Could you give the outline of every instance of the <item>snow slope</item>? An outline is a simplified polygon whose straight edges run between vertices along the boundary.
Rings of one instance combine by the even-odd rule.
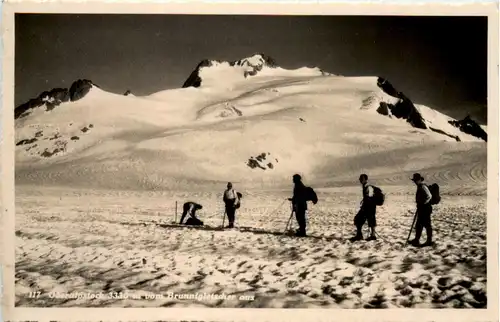
[[[428,127],[448,134],[413,127],[403,119],[379,114],[377,110],[381,102],[394,105],[400,100],[387,94],[377,84],[377,77],[345,77],[326,74],[318,69],[305,68],[293,71],[264,66],[259,73],[250,77],[242,77],[241,69],[262,61],[252,57],[235,63],[216,63],[198,70],[203,80],[203,86],[162,91],[149,96],[117,95],[93,86],[85,97],[77,101],[65,102],[48,112],[41,106],[16,121],[16,142],[21,144],[16,149],[16,180],[20,183],[30,183],[130,189],[167,189],[195,183],[201,185],[229,181],[270,186],[288,185],[290,175],[298,171],[313,181],[331,184],[343,182],[364,172],[394,177],[400,174],[423,170],[428,165],[408,166],[424,148],[428,152],[432,166],[447,166],[446,155],[466,151],[481,158],[486,156],[486,144],[473,136],[463,133],[448,123],[449,117],[421,105],[416,105]],[[254,156],[262,154],[266,159],[255,162]],[[479,166],[485,169],[486,158]],[[261,165],[252,168],[248,162]],[[471,167],[478,166],[475,158]]]

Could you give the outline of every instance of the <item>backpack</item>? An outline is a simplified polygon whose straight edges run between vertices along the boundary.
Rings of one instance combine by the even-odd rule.
[[[385,195],[379,187],[373,186],[372,187],[374,191],[374,194],[372,198],[372,199],[377,206],[381,206],[384,204],[385,200]]]
[[[440,195],[440,189],[438,184],[436,183],[435,183],[428,186],[430,192],[432,196],[430,203],[431,205],[435,205],[439,203],[440,203],[441,198]]]
[[[314,203],[312,204],[317,204],[318,200],[317,194],[315,192],[312,187],[306,187],[306,193],[307,197],[306,199],[307,201],[311,201]]]
[[[239,209],[241,205],[241,201],[242,195],[240,192],[238,192],[236,193],[238,198],[237,199],[236,203],[235,204],[235,209]]]

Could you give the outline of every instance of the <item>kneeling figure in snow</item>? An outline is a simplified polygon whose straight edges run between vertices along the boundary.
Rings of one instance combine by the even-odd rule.
[[[199,219],[196,216],[196,211],[202,209],[202,205],[199,204],[194,202],[189,201],[183,204],[183,212],[180,220],[180,224],[182,224],[184,220],[184,219],[188,213],[190,217],[187,219],[185,224],[188,225],[202,226],[203,222]]]

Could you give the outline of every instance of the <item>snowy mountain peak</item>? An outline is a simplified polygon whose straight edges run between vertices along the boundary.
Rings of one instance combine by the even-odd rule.
[[[289,70],[279,67],[273,58],[262,53],[258,53],[248,57],[234,61],[208,60],[209,59],[202,60],[184,83],[182,87],[224,87],[257,75],[278,77],[301,76],[325,76],[330,74],[324,72],[317,68],[310,68],[304,67],[293,70]]]
[[[98,86],[88,79],[78,79],[77,81],[73,82],[70,88],[55,88],[49,91],[44,91],[37,97],[15,108],[15,119],[21,118],[27,116],[35,109],[45,107],[45,111],[50,111],[62,103],[72,101],[78,101],[87,95],[93,87],[100,88]]]
[[[273,68],[278,67],[275,60],[271,57],[261,53],[258,54],[254,54],[254,55],[250,57],[244,58],[233,63],[237,66],[257,67],[261,68],[265,66]]]
[[[20,169],[28,169],[25,176],[18,171],[19,182],[30,182],[34,164],[41,165],[37,172],[53,166],[52,171],[63,171],[63,176],[46,176],[52,183],[73,182],[71,178],[89,174],[89,185],[113,185],[110,179],[124,178],[118,186],[129,189],[136,186],[159,187],[176,185],[179,180],[202,182],[224,181],[228,179],[268,183],[284,180],[291,173],[300,173],[319,180],[325,173],[342,173],[354,178],[362,168],[392,167],[408,167],[407,161],[395,160],[391,151],[398,149],[404,152],[411,146],[420,153],[422,143],[432,147],[440,144],[457,151],[471,145],[483,150],[487,134],[470,119],[459,121],[428,107],[415,104],[387,80],[380,77],[348,77],[327,75],[317,68],[282,69],[266,56],[256,55],[233,62],[205,60],[200,63],[195,75],[203,88],[170,89],[144,96],[117,94],[101,90],[91,80],[76,80],[69,89],[57,88],[45,93],[16,109],[16,159]],[[383,156],[376,163],[358,164],[370,159],[373,152]],[[134,161],[130,171],[120,166],[126,158]],[[87,161],[96,158],[95,167]]]

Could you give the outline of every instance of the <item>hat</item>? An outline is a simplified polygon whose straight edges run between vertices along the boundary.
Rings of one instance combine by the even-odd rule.
[[[424,180],[424,176],[423,178],[419,173],[414,173],[412,179],[411,177],[411,181],[413,181]]]

